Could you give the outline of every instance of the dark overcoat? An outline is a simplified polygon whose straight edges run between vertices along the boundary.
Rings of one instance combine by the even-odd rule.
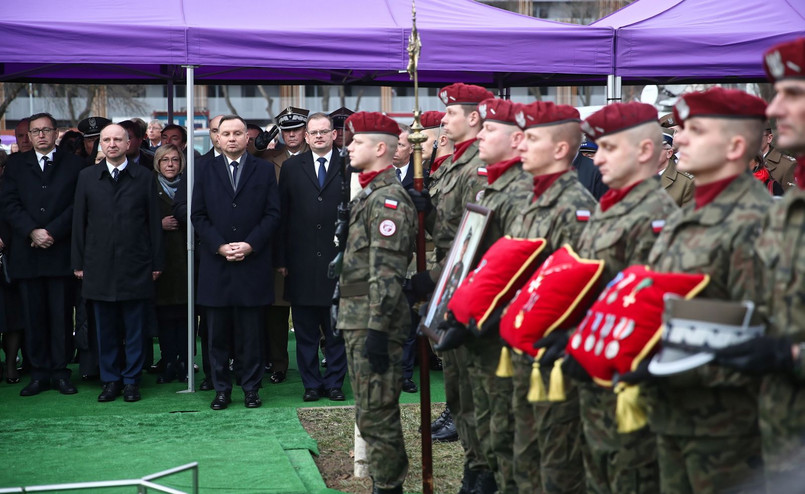
[[[165,267],[156,284],[156,304],[160,306],[171,305],[187,305],[187,251],[186,240],[187,234],[186,225],[180,221],[178,230],[162,230],[165,253]],[[173,200],[164,189],[155,175],[156,187],[156,193],[158,198],[160,217],[172,216]]]
[[[53,165],[43,172],[37,160],[34,150],[22,153],[13,154],[8,161],[0,189],[0,193],[5,217],[12,229],[9,257],[9,275],[16,279],[28,279],[41,277],[72,276],[70,261],[72,219],[74,195],[79,174],[83,167],[83,161],[76,156],[58,151],[53,154]],[[31,247],[30,233],[37,228],[45,228],[54,239],[53,246],[44,249]]]
[[[289,159],[283,164],[280,177],[280,190],[282,218],[277,262],[288,269],[285,286],[285,297],[293,305],[330,306],[336,280],[327,277],[328,266],[337,253],[334,243],[335,225],[337,218],[337,207],[341,200],[341,159],[337,152],[333,152],[325,179],[324,187],[320,189],[311,150]]]
[[[111,302],[152,298],[154,294],[152,272],[164,270],[161,220],[153,172],[131,163],[121,172],[117,183],[111,178],[105,159],[97,165],[88,167],[80,172],[75,193],[72,240],[72,269],[84,271],[82,293],[85,299]]]
[[[274,301],[272,253],[272,240],[279,226],[280,211],[279,204],[279,194],[273,166],[269,163],[245,153],[240,166],[240,175],[237,190],[232,187],[229,174],[229,168],[222,155],[207,163],[199,172],[194,184],[191,219],[200,239],[198,254],[200,260],[197,296],[197,303],[204,306],[217,307],[237,306],[250,307],[269,305]],[[217,253],[220,246],[231,242],[245,242],[251,245],[253,252],[242,261],[230,262]]]

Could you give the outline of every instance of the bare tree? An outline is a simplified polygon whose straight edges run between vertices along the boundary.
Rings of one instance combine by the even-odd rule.
[[[3,83],[4,91],[4,96],[0,104],[0,118],[4,115],[8,107],[17,97],[25,86],[25,83]]]
[[[263,85],[257,85],[257,89],[266,101],[266,107],[265,109],[270,120],[274,120],[274,116],[272,108],[274,100],[268,93],[265,89]]]
[[[230,111],[230,113],[234,115],[238,115],[238,113],[231,100],[229,94],[228,87],[226,86],[221,86],[221,90],[224,97],[225,102]]]

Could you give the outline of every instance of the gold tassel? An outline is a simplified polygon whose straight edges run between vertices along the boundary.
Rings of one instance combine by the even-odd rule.
[[[530,380],[530,386],[527,398],[528,402],[533,403],[546,401],[547,395],[542,378],[539,366],[539,362],[535,360],[532,365],[532,370]]]
[[[502,378],[509,378],[513,377],[513,366],[509,349],[507,346],[502,346],[501,353],[498,366],[496,372],[496,376]]]
[[[626,433],[633,432],[647,425],[647,417],[646,412],[639,402],[639,395],[640,389],[638,385],[629,385],[625,383],[620,383],[614,388],[617,395],[616,416],[619,433]]]
[[[561,367],[563,360],[562,358],[558,358],[554,363],[550,376],[548,397],[548,401],[555,402],[559,402],[566,401],[566,397],[564,383],[563,375]]]

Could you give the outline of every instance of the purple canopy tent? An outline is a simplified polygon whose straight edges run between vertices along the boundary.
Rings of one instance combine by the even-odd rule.
[[[610,27],[616,29],[613,74],[629,82],[665,82],[738,80],[742,81],[765,80],[761,60],[763,52],[774,44],[805,35],[805,4],[800,0],[742,0],[738,2],[725,2],[721,0],[637,0],[631,4],[591,24],[591,27]]]

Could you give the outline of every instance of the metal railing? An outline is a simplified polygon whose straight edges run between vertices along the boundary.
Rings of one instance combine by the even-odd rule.
[[[0,494],[8,494],[61,491],[70,490],[82,490],[103,488],[128,487],[137,487],[138,494],[146,494],[151,490],[167,494],[190,494],[186,492],[157,484],[152,481],[188,470],[192,470],[191,494],[199,494],[198,477],[198,462],[193,462],[184,465],[145,476],[139,479],[70,483],[8,488],[0,488]]]

